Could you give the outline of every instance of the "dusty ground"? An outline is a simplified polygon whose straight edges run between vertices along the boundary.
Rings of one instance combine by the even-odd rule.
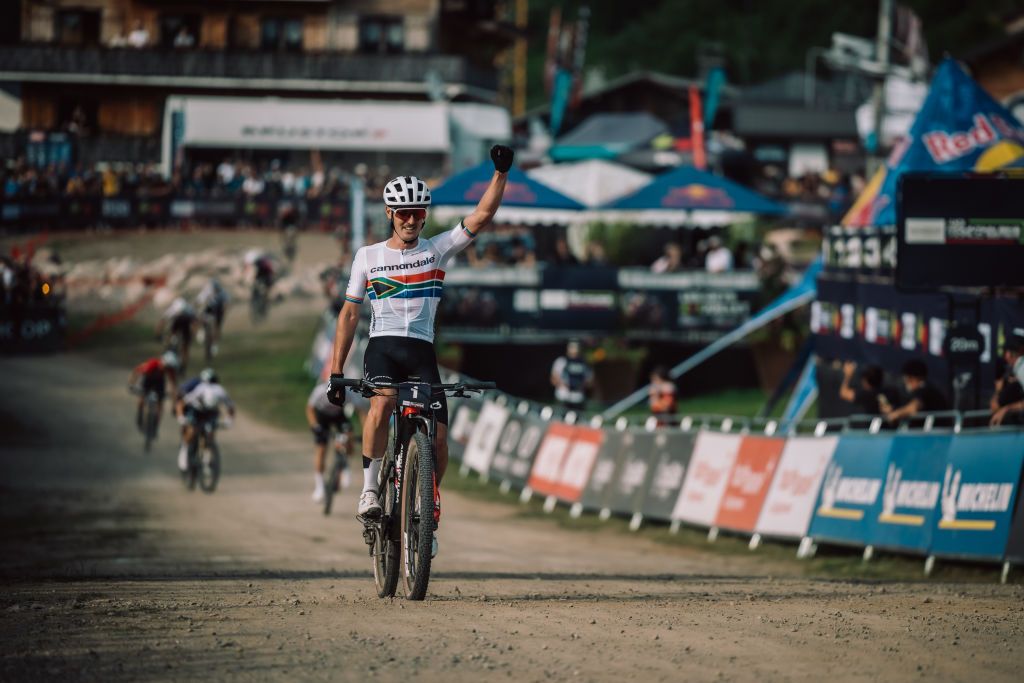
[[[119,372],[79,356],[0,360],[4,389],[0,397],[2,508],[0,680],[249,680],[253,679],[398,680],[413,674],[428,680],[647,679],[818,680],[826,675],[838,680],[1016,680],[1024,660],[1024,605],[1021,586],[851,583],[802,579],[785,566],[766,566],[756,557],[727,557],[616,534],[568,532],[545,520],[523,520],[511,506],[447,496],[440,554],[428,601],[418,604],[375,598],[366,552],[353,517],[354,493],[344,492],[338,514],[326,519],[310,504],[307,440],[241,419],[221,440],[227,464],[221,490],[212,495],[185,492],[174,474],[172,432],[167,423],[155,454],[145,457],[130,424],[132,407]]]
[[[334,516],[325,519],[309,500],[311,445],[306,437],[268,428],[243,416],[220,437],[226,465],[220,489],[213,495],[186,492],[175,474],[175,429],[166,422],[155,452],[145,457],[133,424],[133,400],[123,388],[127,371],[77,353],[51,357],[0,358],[0,674],[0,680],[359,680],[530,681],[823,680],[1017,680],[1024,661],[1024,588],[1019,585],[808,580],[797,564],[658,543],[612,531],[568,531],[545,519],[523,518],[516,506],[446,494],[440,548],[426,602],[376,599],[368,557],[354,517],[355,493],[344,491]]]

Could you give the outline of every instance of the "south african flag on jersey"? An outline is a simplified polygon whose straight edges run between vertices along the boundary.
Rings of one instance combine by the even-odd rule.
[[[418,274],[375,277],[367,282],[366,292],[371,300],[391,298],[441,298],[445,271],[435,270]]]

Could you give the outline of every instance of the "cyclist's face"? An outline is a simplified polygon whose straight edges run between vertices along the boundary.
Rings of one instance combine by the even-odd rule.
[[[387,208],[388,215],[401,238],[408,241],[417,238],[424,227],[426,214],[426,209],[393,209]]]

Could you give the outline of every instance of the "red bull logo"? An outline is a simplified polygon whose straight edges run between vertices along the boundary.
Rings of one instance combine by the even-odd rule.
[[[938,164],[944,164],[990,146],[1002,138],[1017,139],[1024,139],[1024,133],[996,114],[986,115],[978,112],[973,118],[973,126],[965,132],[934,131],[924,134],[922,139],[931,158]]]
[[[674,188],[662,198],[662,205],[669,208],[673,207],[688,208],[692,207],[709,208],[721,208],[725,209],[734,207],[734,201],[725,190],[700,184],[691,184],[685,186]]]

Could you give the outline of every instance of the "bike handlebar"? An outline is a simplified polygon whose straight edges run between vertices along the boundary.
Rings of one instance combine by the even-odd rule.
[[[496,383],[492,381],[480,381],[469,383],[464,382],[450,383],[431,383],[431,390],[438,391],[452,392],[456,395],[466,391],[479,392],[496,388]],[[352,390],[364,393],[371,392],[381,389],[396,389],[403,383],[399,382],[372,382],[367,380],[343,378],[340,383]]]

